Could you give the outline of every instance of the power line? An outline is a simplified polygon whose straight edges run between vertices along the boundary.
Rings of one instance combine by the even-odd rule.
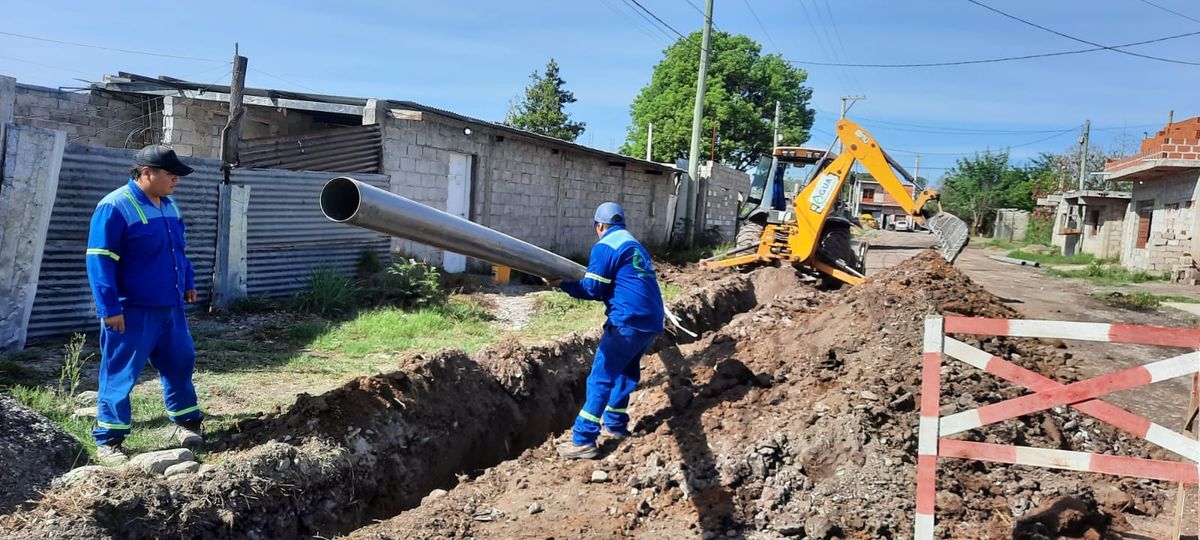
[[[634,4],[647,14],[656,20],[662,25],[670,30],[681,38],[686,40],[688,38],[671,26],[658,16],[648,9],[638,0],[627,0]]]
[[[765,26],[750,4],[749,0],[742,0],[758,26],[762,31],[764,35],[775,50],[782,52],[782,50],[775,42]],[[691,4],[690,0],[686,0]]]
[[[978,0],[965,0],[971,3],[1008,18],[1059,36],[1075,41],[1132,56],[1172,63],[1197,66],[1200,66],[1200,63],[1165,58],[1122,50],[1097,43],[1063,33],[1005,12],[983,3]]]
[[[674,41],[674,38],[645,14],[635,6],[628,0],[621,0],[626,7],[627,7],[637,15],[651,27],[665,37],[669,42]]]
[[[1176,11],[1172,10],[1160,5],[1154,3],[1147,0],[1140,0],[1141,2],[1172,14],[1176,15],[1185,19],[1200,23],[1200,19],[1197,19]]]
[[[1090,48],[1056,52],[973,60],[918,63],[897,63],[891,64],[869,63],[835,63],[800,60],[788,60],[789,63],[806,65],[856,67],[867,68],[905,68],[928,67],[942,67],[1003,62],[1079,54],[1103,50],[1118,49],[1200,35],[1200,31],[1196,31],[1147,40],[1112,46],[1099,46]]]
[[[683,0],[696,11],[704,17],[705,13],[702,9],[697,6],[690,0]],[[712,28],[718,31],[721,31],[719,27],[714,23],[712,26]]]
[[[60,70],[89,76],[90,74],[76,69],[46,64],[37,62],[9,56],[0,55],[0,59],[4,59],[24,63],[46,68]]]
[[[628,22],[630,26],[636,28],[641,33],[656,43],[662,45],[661,37],[649,30],[641,23],[639,23],[637,18],[631,17],[628,12],[617,7],[608,0],[602,0],[606,7]],[[670,40],[670,38],[663,30],[655,25],[651,24],[651,27]]]
[[[297,82],[280,77],[256,68],[249,68],[250,71],[267,76],[271,78],[315,92],[320,93],[321,91]]]
[[[209,62],[224,63],[227,61],[206,58],[158,53],[109,47],[58,40],[14,33],[10,32],[0,31],[0,35],[4,35],[14,37],[32,40],[66,45],[133,54],[187,60]]]
[[[1026,147],[1060,137],[1066,134],[1075,132],[1083,126],[1075,126],[1073,127],[1059,131],[1052,135],[1023,143],[1014,145],[1008,145],[1003,147],[1004,151],[1016,148]],[[910,154],[919,154],[923,156],[929,155],[948,156],[966,156],[979,153],[979,149],[971,152],[957,153],[915,151],[893,148],[889,148],[888,151]]]

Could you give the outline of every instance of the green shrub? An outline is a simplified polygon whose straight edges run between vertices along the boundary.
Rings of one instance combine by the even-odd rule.
[[[357,275],[361,277],[367,277],[381,272],[384,268],[383,263],[377,252],[370,250],[364,250],[360,255],[357,264]]]
[[[1112,285],[1128,283],[1139,283],[1155,281],[1166,281],[1170,276],[1165,273],[1156,273],[1139,270],[1132,270],[1118,265],[1104,264],[1097,260],[1085,268],[1070,270],[1047,269],[1047,274],[1057,277],[1076,278],[1083,278],[1099,285]]]
[[[307,286],[294,297],[295,306],[298,310],[321,316],[340,316],[352,311],[357,297],[357,288],[354,282],[330,267],[314,271],[310,276]]]
[[[421,261],[413,259],[405,259],[394,263],[384,272],[373,275],[368,281],[373,299],[381,303],[394,304],[411,307],[416,306],[423,306],[441,303],[445,300],[447,293],[441,283],[441,277],[436,269]]]
[[[82,333],[75,333],[69,342],[64,346],[63,363],[60,373],[58,392],[68,397],[75,395],[80,381],[83,365],[93,358],[95,354],[90,354],[86,357],[82,357],[82,352],[86,342],[86,336]]]
[[[1051,245],[1052,233],[1054,217],[1031,217],[1029,221],[1026,233],[1025,242],[1030,244]]]

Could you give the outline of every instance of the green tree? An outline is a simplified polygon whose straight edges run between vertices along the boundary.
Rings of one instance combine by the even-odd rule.
[[[511,106],[504,123],[514,127],[572,142],[585,130],[586,123],[573,121],[563,108],[567,105],[577,101],[572,92],[565,90],[565,82],[559,75],[559,66],[552,57],[546,66],[544,74],[535,71],[530,75],[531,83],[525,90],[523,99]]]
[[[1020,167],[1010,164],[1008,151],[996,152],[989,151],[970,157],[959,158],[955,167],[949,170],[942,180],[941,201],[945,209],[969,222],[972,232],[982,234],[991,223],[995,210],[1001,208],[1034,209],[1035,203],[1033,196],[1034,188],[1044,181],[1046,170],[1037,164],[1027,167]]]
[[[701,145],[707,157],[712,144],[711,137],[715,125],[717,134],[715,153],[718,160],[744,171],[771,151],[776,100],[781,103],[781,145],[801,145],[809,139],[814,113],[807,107],[812,89],[802,86],[808,76],[804,70],[793,67],[777,54],[762,55],[760,45],[747,36],[715,31],[711,34],[710,63],[707,76],[703,130],[706,141]],[[650,83],[641,90],[631,107],[632,122],[621,152],[627,155],[644,156],[649,123],[654,123],[652,159],[665,162],[687,157],[690,144],[701,33],[697,31],[687,38],[679,40],[665,49],[663,59],[654,68]]]

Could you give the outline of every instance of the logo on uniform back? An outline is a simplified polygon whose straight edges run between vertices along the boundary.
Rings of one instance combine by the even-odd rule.
[[[634,269],[637,271],[639,278],[646,278],[652,276],[652,268],[642,255],[640,250],[634,250],[632,260]]]

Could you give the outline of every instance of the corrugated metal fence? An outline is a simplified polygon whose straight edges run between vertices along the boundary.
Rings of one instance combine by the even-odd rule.
[[[251,186],[247,220],[248,294],[281,297],[300,290],[313,270],[330,267],[351,275],[363,250],[371,250],[386,258],[391,243],[385,235],[325,220],[318,205],[322,184],[338,173],[289,171],[269,169],[244,169],[233,172],[231,183]],[[96,328],[97,323],[93,301],[87,279],[84,259],[90,219],[97,202],[106,194],[125,183],[135,151],[72,144],[65,151],[28,333],[30,340]],[[201,302],[207,300],[212,284],[218,225],[218,193],[222,177],[217,160],[183,158],[196,172],[182,179],[175,194],[187,228],[188,255],[196,269],[196,280]],[[354,178],[387,189],[387,176],[357,173]]]
[[[28,333],[30,339],[96,328],[98,323],[85,269],[85,252],[91,215],[100,199],[127,181],[135,151],[70,144],[64,153],[57,194],[52,212]],[[174,196],[179,204],[187,231],[187,255],[194,264],[202,301],[207,296],[208,288],[199,286],[211,279],[215,257],[217,222],[218,189],[221,179],[218,161],[184,158],[185,162],[197,171],[181,181]]]
[[[284,296],[295,292],[304,286],[313,270],[325,267],[335,268],[347,274],[352,274],[363,251],[374,251],[384,259],[389,254],[390,238],[357,227],[331,222],[323,216],[319,204],[321,187],[337,173],[289,171],[266,169],[243,169],[235,172],[231,183],[250,186],[250,199],[247,223],[248,274],[247,279],[248,294],[256,296]],[[356,173],[353,178],[388,190],[388,176]]]
[[[378,124],[333,128],[303,134],[244,140],[239,147],[240,167],[317,171],[333,170],[346,172],[379,173],[382,148],[382,135]]]

